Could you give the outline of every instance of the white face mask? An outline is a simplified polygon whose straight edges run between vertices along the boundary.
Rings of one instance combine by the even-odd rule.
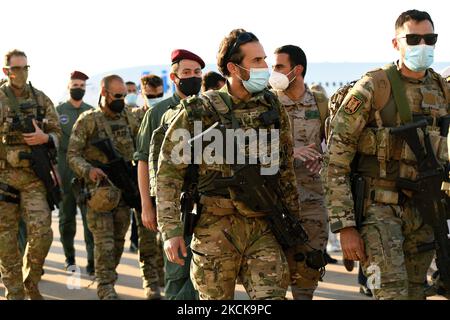
[[[290,81],[289,82],[288,75],[293,72],[293,68],[288,74],[284,74],[276,71],[272,71],[272,73],[269,79],[269,83],[273,89],[282,91],[287,89],[288,88],[290,83],[295,80],[296,76]]]

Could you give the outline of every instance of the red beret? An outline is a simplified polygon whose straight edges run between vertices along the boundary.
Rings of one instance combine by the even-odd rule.
[[[85,74],[79,71],[75,71],[71,73],[71,77],[70,79],[72,80],[77,79],[85,81],[90,78]]]
[[[187,59],[195,61],[199,63],[202,69],[206,66],[203,60],[197,55],[187,50],[181,49],[177,49],[172,52],[171,57],[172,64],[176,63],[184,59]]]

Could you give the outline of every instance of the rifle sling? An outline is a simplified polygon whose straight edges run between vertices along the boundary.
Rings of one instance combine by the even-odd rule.
[[[407,123],[412,122],[412,115],[410,107],[405,93],[405,89],[398,70],[396,65],[392,63],[388,65],[383,68],[385,71],[390,82],[395,103],[401,120],[403,124]]]

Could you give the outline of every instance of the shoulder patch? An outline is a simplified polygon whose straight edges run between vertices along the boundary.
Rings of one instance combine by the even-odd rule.
[[[348,114],[353,114],[360,108],[363,103],[363,101],[359,98],[353,95],[350,99],[346,104],[344,108],[344,111]]]
[[[59,118],[60,118],[60,123],[64,125],[68,123],[69,122],[69,118],[68,115],[64,114],[61,114]]]

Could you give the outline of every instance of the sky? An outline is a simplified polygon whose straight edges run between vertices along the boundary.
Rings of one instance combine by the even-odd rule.
[[[30,79],[36,87],[41,89],[51,97],[65,89],[71,71],[80,70],[91,76],[107,71],[137,66],[169,63],[172,50],[178,48],[188,49],[198,54],[208,63],[214,63],[220,41],[234,28],[243,28],[254,33],[265,48],[269,63],[273,62],[273,49],[285,44],[294,44],[303,48],[310,62],[374,62],[395,60],[397,55],[391,44],[394,33],[394,23],[400,13],[413,8],[427,11],[433,19],[439,38],[436,48],[435,62],[450,61],[450,5],[448,1],[438,0],[378,0],[374,1],[352,0],[331,1],[267,0],[195,0],[191,1],[181,0],[152,1],[148,0],[79,0],[75,1],[59,0],[25,0],[13,1],[9,0],[2,3],[0,50],[1,55],[13,48],[25,50],[30,66]]]

